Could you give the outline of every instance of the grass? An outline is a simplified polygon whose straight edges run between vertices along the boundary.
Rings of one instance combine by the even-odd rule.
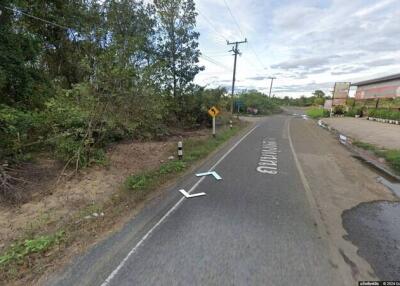
[[[329,115],[329,111],[321,108],[316,108],[315,107],[308,109],[306,112],[307,116],[317,119],[317,118],[328,117]]]
[[[367,143],[358,141],[356,141],[352,144],[360,148],[373,152],[376,156],[384,158],[389,165],[396,173],[400,174],[400,150],[390,149],[385,149],[379,148],[372,144]]]
[[[154,189],[177,174],[181,173],[190,167],[195,162],[206,157],[211,152],[238,132],[243,127],[235,127],[231,129],[226,129],[222,131],[214,138],[211,137],[203,139],[190,139],[184,142],[184,155],[183,160],[173,160],[162,164],[158,169],[151,171],[141,173],[130,176],[126,179],[124,184],[125,190],[134,192],[140,196],[144,196],[148,192]]]
[[[4,254],[0,256],[0,267],[5,267],[11,264],[18,263],[22,261],[26,256],[36,253],[43,253],[50,249],[53,245],[60,243],[65,235],[65,231],[58,231],[57,233],[49,235],[44,235],[36,237],[32,239],[25,239],[24,241],[20,241],[14,244],[12,244]]]
[[[127,177],[121,191],[114,194],[104,203],[99,204],[94,202],[67,218],[61,223],[55,222],[49,218],[50,214],[44,214],[43,219],[34,223],[25,235],[7,247],[0,255],[0,280],[7,284],[22,279],[26,282],[34,279],[57,261],[61,261],[64,256],[71,256],[70,252],[75,248],[84,248],[111,231],[118,229],[118,223],[131,216],[138,207],[138,203],[144,200],[150,192],[155,190],[192,166],[199,160],[204,158],[218,147],[240,131],[246,125],[240,125],[230,129],[222,129],[215,139],[211,137],[184,140],[184,160],[172,160],[164,163],[154,170],[140,173]],[[93,217],[89,215],[96,213],[104,213],[104,216]]]

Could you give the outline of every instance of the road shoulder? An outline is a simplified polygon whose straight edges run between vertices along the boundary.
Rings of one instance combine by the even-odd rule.
[[[350,209],[363,202],[368,202],[378,200],[394,200],[395,198],[386,188],[376,182],[376,174],[364,166],[357,160],[326,131],[318,127],[312,120],[292,119],[291,124],[291,135],[296,153],[310,187],[314,199],[322,222],[324,226],[322,230],[330,240],[335,249],[342,259],[336,263],[345,263],[348,271],[351,275],[355,283],[361,280],[372,280],[376,279],[371,267],[363,258],[358,255],[356,247],[344,238],[348,235],[342,225],[342,214],[344,210]]]

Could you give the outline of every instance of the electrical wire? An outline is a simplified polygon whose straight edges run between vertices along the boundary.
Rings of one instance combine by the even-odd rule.
[[[21,14],[34,19],[41,21],[54,26],[67,30],[71,30],[71,28],[58,24],[54,22],[49,21],[39,17],[32,15],[22,11],[21,9],[12,8],[4,5],[0,4],[0,6],[4,8],[14,12],[17,13],[21,13]]]
[[[232,70],[226,66],[218,61],[208,56],[203,53],[203,54],[200,55],[200,57],[209,62],[226,70],[230,72]]]
[[[245,38],[239,23],[234,15],[227,2],[224,0],[224,3],[234,22],[238,29],[238,30],[243,38]],[[264,70],[265,66],[263,62],[256,52],[251,43],[249,41],[249,45],[252,52],[255,56],[257,58],[257,62]]]
[[[210,27],[215,31],[216,35],[226,42],[227,40],[215,27],[215,26],[209,18],[198,9],[200,8],[196,8],[198,13],[199,13],[200,17],[201,15],[204,20],[205,18],[205,20]]]

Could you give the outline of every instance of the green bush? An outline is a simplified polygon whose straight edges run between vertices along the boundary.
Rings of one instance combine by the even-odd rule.
[[[354,110],[351,109],[345,113],[345,116],[350,117],[355,117],[356,113]]]
[[[28,150],[27,145],[32,142],[40,139],[42,135],[40,131],[44,123],[42,116],[36,112],[31,112],[15,108],[0,104],[0,160],[9,159],[14,159],[21,152]]]
[[[355,115],[363,116],[363,112],[362,108],[356,107],[354,107],[350,109],[346,112],[345,111],[345,116],[351,117],[355,117]]]
[[[387,109],[372,109],[368,110],[368,116],[376,118],[386,119],[395,120],[400,120],[400,112],[398,111]]]
[[[311,108],[306,111],[307,116],[308,116],[312,118],[316,118],[329,117],[329,111],[321,108]]]
[[[267,115],[280,112],[280,109],[273,99],[266,97],[266,95],[256,91],[247,91],[245,92],[244,92],[239,95],[239,99],[244,105],[241,110],[245,112],[248,108],[254,108],[258,110],[258,114],[263,115]]]
[[[336,105],[338,106],[334,106],[333,111],[334,115],[335,114],[341,115],[345,113],[345,107],[341,105]]]

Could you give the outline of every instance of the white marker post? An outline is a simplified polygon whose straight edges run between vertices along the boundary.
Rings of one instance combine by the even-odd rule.
[[[212,132],[214,139],[216,135],[215,126],[215,117],[216,116],[212,117],[212,128],[213,128]]]
[[[232,129],[233,125],[232,124],[232,120],[229,121],[230,125],[230,129]]]
[[[178,144],[178,159],[181,160],[182,160],[183,156],[183,145],[182,141],[179,141]]]

